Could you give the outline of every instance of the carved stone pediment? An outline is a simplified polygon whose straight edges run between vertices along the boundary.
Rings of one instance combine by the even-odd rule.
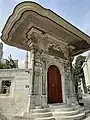
[[[58,45],[54,43],[50,43],[47,45],[47,49],[45,50],[53,49],[53,50],[62,52],[62,50],[60,46],[61,45]]]
[[[55,57],[57,57],[65,59],[67,58],[64,56],[64,52],[61,46],[51,42],[51,43],[48,44],[45,48],[45,53]]]

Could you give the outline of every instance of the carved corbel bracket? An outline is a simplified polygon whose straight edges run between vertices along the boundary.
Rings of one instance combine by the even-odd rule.
[[[34,35],[29,38],[28,38],[27,34],[25,37],[24,35],[24,39],[23,44],[27,45],[30,49],[33,48],[34,48],[35,44],[35,39]]]
[[[29,45],[27,46],[31,49],[34,48],[38,48],[38,40],[40,36],[41,33],[42,35],[42,32],[36,29],[31,25],[30,24],[30,28],[25,32],[23,36],[24,40],[23,43],[27,45]]]

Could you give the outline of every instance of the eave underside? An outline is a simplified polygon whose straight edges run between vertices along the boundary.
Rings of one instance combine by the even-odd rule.
[[[64,27],[52,20],[47,17],[43,16],[40,14],[36,12],[31,10],[26,10],[28,11],[24,11],[21,15],[20,18],[16,20],[12,26],[12,28],[8,30],[7,28],[7,31],[3,30],[2,39],[6,44],[20,48],[26,50],[30,50],[30,46],[27,46],[29,45],[23,43],[27,37],[28,36],[28,32],[33,28],[34,28],[41,32],[42,35],[43,33],[43,37],[46,33],[54,37],[59,41],[61,41],[66,44],[69,45],[73,46],[74,48],[72,52],[72,54],[73,56],[84,52],[85,51],[89,50],[90,49],[90,45],[88,41],[87,43],[87,40],[80,36],[75,33],[72,32],[72,30],[70,31]],[[90,36],[89,38],[86,34],[86,38],[89,40],[90,40]],[[8,22],[6,26],[10,24]]]

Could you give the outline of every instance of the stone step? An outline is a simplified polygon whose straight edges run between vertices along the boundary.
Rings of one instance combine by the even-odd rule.
[[[50,117],[54,115],[50,112],[45,112],[43,113],[32,113],[31,116],[37,118],[39,118]]]
[[[35,106],[35,109],[41,109],[41,106]]]
[[[61,116],[57,117],[59,116],[55,117],[56,120],[80,120],[86,117],[85,113],[78,113],[80,114],[69,116]]]
[[[74,111],[76,109],[73,107],[60,107],[62,108],[58,107],[59,108],[55,107],[57,108],[51,108],[49,109],[53,112],[54,111],[62,112],[60,111]]]
[[[73,106],[65,104],[60,104],[62,105],[59,104],[57,105],[49,105],[50,110],[53,111],[74,111],[75,110],[75,106]]]
[[[36,118],[33,120],[55,120],[55,119],[52,115],[51,117],[40,118]]]
[[[44,108],[40,109],[42,108],[38,109],[33,109],[29,112],[34,113],[39,113],[50,112],[50,109],[48,108],[42,109]]]
[[[75,110],[73,111],[61,111],[55,112],[57,111],[53,112],[54,117],[55,116],[61,116],[66,115],[67,116],[79,114],[81,112],[79,110]]]
[[[80,106],[76,105],[71,105],[63,104],[61,105],[50,105],[49,107],[52,112],[57,111],[55,112],[68,111],[74,111],[78,109],[79,111]]]
[[[86,114],[90,113],[90,109],[86,107],[81,107],[79,108],[81,112],[85,112]]]
[[[70,106],[64,103],[57,103],[55,104],[49,104],[49,108],[58,108]]]
[[[16,116],[10,119],[13,120],[28,120],[30,119],[22,116]]]

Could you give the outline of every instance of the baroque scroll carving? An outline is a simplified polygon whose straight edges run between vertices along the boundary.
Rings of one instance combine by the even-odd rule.
[[[62,46],[58,45],[54,43],[48,43],[50,44],[46,45],[45,49],[47,55],[48,54],[57,58],[59,58],[66,59],[66,58],[63,51]]]
[[[54,43],[49,43],[46,47],[46,51],[50,50],[48,49],[51,48],[57,51],[61,51],[62,52],[61,46],[58,45]]]

